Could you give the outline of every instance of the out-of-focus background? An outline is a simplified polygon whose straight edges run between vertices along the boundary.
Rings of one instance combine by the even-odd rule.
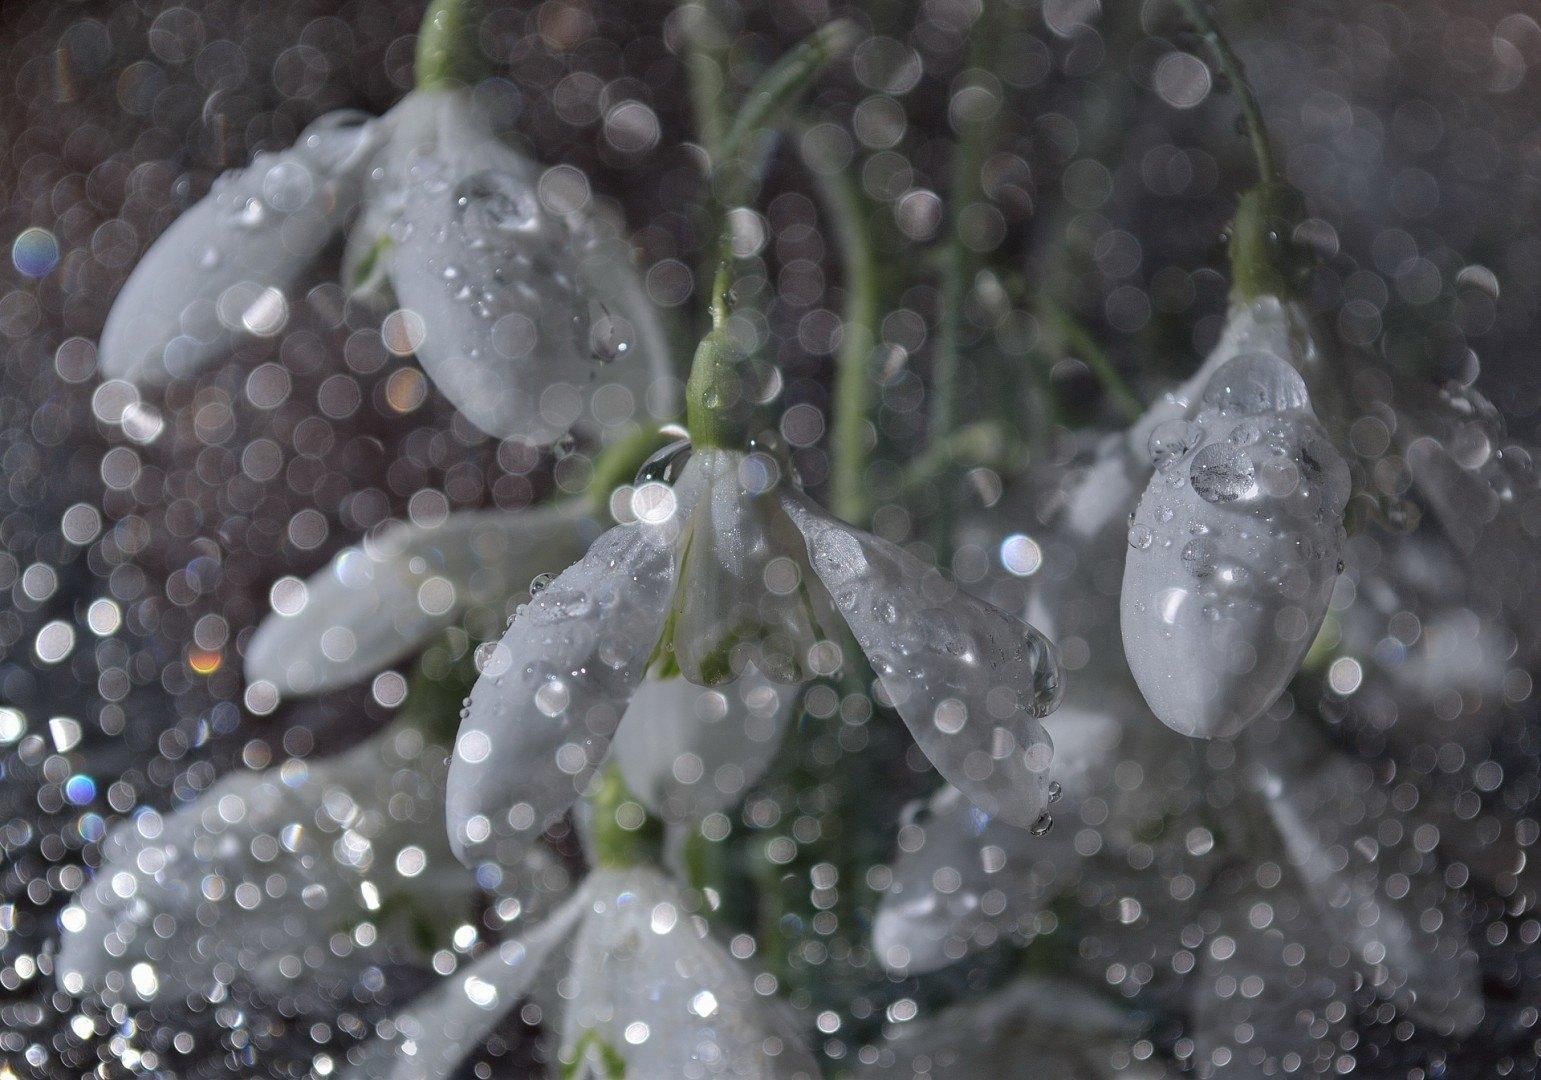
[[[124,1018],[83,1008],[55,991],[48,948],[60,904],[83,882],[93,843],[116,817],[186,797],[238,762],[254,765],[349,745],[391,713],[369,686],[281,707],[246,699],[239,656],[278,577],[310,574],[341,546],[385,519],[449,508],[528,505],[554,488],[549,459],[478,434],[379,336],[376,318],[345,303],[330,259],[279,339],[251,339],[205,374],[134,401],[101,386],[93,347],[115,293],[150,242],[225,169],[289,144],[310,119],[336,108],[382,113],[410,88],[419,3],[256,0],[82,2],[7,0],[0,9],[0,581],[0,854],[0,1062],[44,1076],[121,1075],[111,1040]],[[1220,5],[1280,147],[1288,176],[1311,200],[1307,240],[1322,253],[1312,303],[1340,345],[1479,386],[1529,440],[1541,433],[1541,217],[1541,7],[1521,0],[1279,0]],[[1146,395],[1190,369],[1217,334],[1227,288],[1220,237],[1236,193],[1253,175],[1234,100],[1168,4],[1128,0],[1020,0],[1028,15],[1002,48],[1005,105],[976,242],[1022,270],[1026,289],[1056,288]],[[692,210],[701,187],[676,11],[665,2],[494,2],[483,36],[500,75],[482,89],[505,133],[549,164],[573,164],[623,213],[643,253],[650,293],[689,325],[702,236]],[[948,148],[978,0],[877,0],[869,5],[782,0],[727,9],[738,83],[820,23],[848,14],[883,36],[822,84],[812,103],[834,153],[850,156],[885,221],[879,237],[891,258],[919,248],[936,233],[948,187]],[[762,202],[770,226],[761,299],[776,330],[787,400],[811,424],[827,403],[839,264],[793,155],[785,155]],[[234,1002],[209,1006],[202,1024],[167,1024],[161,1066],[176,1075],[304,1075],[317,1046],[348,1043],[400,983],[327,1024],[300,1023]],[[902,364],[884,388],[884,433],[919,435],[931,287],[916,286],[885,330]],[[1523,1025],[1506,1042],[1451,1050],[1443,1076],[1531,1075]],[[1104,416],[1108,408],[1086,366],[1067,356],[1051,372],[1072,419]],[[794,451],[806,484],[818,487],[828,466],[812,444]],[[1516,988],[1536,974],[1492,949],[1484,959]]]

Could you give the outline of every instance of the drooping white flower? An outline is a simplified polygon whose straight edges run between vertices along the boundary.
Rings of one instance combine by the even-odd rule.
[[[430,1080],[451,1075],[508,1011],[534,992],[560,1013],[556,1020],[564,1075],[606,1077],[621,1068],[626,1076],[756,1080],[817,1080],[819,1069],[779,1005],[756,992],[748,970],[712,939],[683,890],[655,869],[639,866],[593,871],[573,897],[522,938],[504,943],[412,1004],[390,1024],[395,1036],[371,1043],[353,1074],[361,1080]],[[541,991],[560,979],[565,1002],[558,1004]]]
[[[668,354],[658,315],[631,263],[631,252],[588,197],[586,184],[544,183],[545,170],[497,138],[474,89],[445,83],[413,91],[378,121],[347,113],[321,118],[287,151],[260,155],[247,167],[228,174],[152,246],[118,296],[103,332],[99,362],[106,376],[150,383],[187,375],[229,351],[239,334],[276,335],[287,322],[290,290],[334,237],[351,227],[344,267],[347,287],[366,297],[393,292],[400,309],[386,319],[387,344],[396,352],[416,352],[436,386],[475,424],[493,436],[550,444],[576,424],[605,433],[646,417],[665,418],[674,411]]]
[[[600,527],[588,503],[575,499],[532,510],[459,512],[432,526],[398,522],[337,555],[328,566],[303,583],[287,580],[272,590],[274,611],[259,626],[245,653],[247,682],[267,681],[286,696],[321,693],[361,680],[413,654],[444,629],[462,621],[475,624],[489,636],[506,621],[511,598],[525,594],[540,574],[557,571],[581,555]]]
[[[1248,746],[1256,768],[1254,781],[1288,857],[1328,934],[1348,947],[1371,985],[1422,1023],[1442,1033],[1466,1036],[1480,1023],[1484,1009],[1478,965],[1434,856],[1414,842],[1419,817],[1397,807],[1371,767],[1332,750],[1318,734],[1300,724],[1271,737],[1249,739]]]
[[[189,375],[230,350],[241,333],[272,336],[288,321],[288,292],[357,211],[374,157],[387,140],[389,125],[351,110],[326,114],[307,128],[289,150],[259,154],[249,166],[221,175],[208,195],[183,214],[147,251],[116,298],[101,336],[99,362],[104,375],[149,385]]]
[[[947,966],[1009,934],[1030,939],[1039,914],[1053,901],[1089,877],[1109,880],[1128,875],[1127,852],[1136,843],[1180,855],[1182,828],[1158,826],[1188,819],[1184,802],[1192,777],[1186,743],[1157,725],[1057,711],[1044,722],[1055,747],[1054,774],[1061,790],[1051,807],[1052,825],[1046,832],[1019,829],[993,820],[945,786],[901,832],[890,884],[878,908],[873,927],[873,950],[888,970],[918,975]],[[1114,774],[1124,761],[1140,770],[1140,785],[1115,785]],[[1083,810],[1095,821],[1093,836],[1087,836]],[[1150,837],[1160,831],[1167,839],[1154,844]],[[1160,731],[1155,745],[1144,735]],[[1201,871],[1189,865],[1185,872],[1195,876]]]
[[[337,757],[313,762],[294,760],[271,770],[229,774],[192,802],[167,814],[144,810],[112,831],[103,842],[102,866],[60,917],[63,933],[56,969],[61,987],[72,993],[104,989],[130,997],[214,994],[238,980],[249,980],[274,998],[315,1013],[334,1007],[367,967],[389,960],[421,963],[472,910],[477,884],[448,852],[441,825],[445,777],[442,748],[425,745],[416,730],[390,730]]]
[[[1164,723],[1183,734],[1209,738],[1233,736],[1271,704],[1294,676],[1324,618],[1345,544],[1343,514],[1350,492],[1349,469],[1315,417],[1304,380],[1285,358],[1259,351],[1231,358],[1212,375],[1191,418],[1169,420],[1151,430],[1149,448],[1155,468],[1130,524],[1122,599],[1122,627],[1127,661],[1151,709]]]
[[[572,803],[600,762],[645,678],[678,678],[724,690],[729,703],[746,695],[732,687],[752,672],[789,686],[841,668],[843,629],[848,629],[877,672],[882,688],[942,776],[995,816],[1026,827],[1046,807],[1050,745],[1039,721],[1058,699],[1058,671],[1052,647],[1039,632],[970,596],[899,547],[833,520],[782,479],[784,466],[771,453],[700,448],[684,464],[673,487],[657,481],[638,486],[632,503],[638,518],[601,536],[587,554],[521,611],[502,640],[488,651],[453,756],[449,817],[452,842],[468,858],[495,833],[536,836]]]

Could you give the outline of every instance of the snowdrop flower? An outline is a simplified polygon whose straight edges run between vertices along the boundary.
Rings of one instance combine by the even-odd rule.
[[[589,501],[572,499],[530,510],[458,512],[433,525],[397,522],[338,554],[328,566],[303,582],[286,578],[271,589],[273,612],[260,624],[245,653],[246,677],[250,684],[268,683],[286,696],[322,693],[357,682],[410,656],[450,626],[465,623],[485,639],[503,628],[511,599],[539,586],[542,575],[558,570],[580,556],[601,527]]]
[[[352,1075],[362,1080],[426,1080],[453,1075],[460,1063],[520,1001],[534,994],[551,1001],[564,1075],[815,1080],[820,1070],[778,1004],[756,992],[750,972],[712,939],[683,889],[652,867],[632,866],[595,869],[570,899],[521,938],[506,941],[414,1002],[389,1025],[393,1035],[370,1044]],[[560,1002],[547,992],[552,984],[560,987]]]
[[[1170,1075],[1161,1065],[1136,1061],[1129,1049],[1147,1024],[1146,1018],[1111,999],[1064,979],[1032,977],[1014,981],[975,1000],[914,1019],[906,1016],[889,1025],[875,1061],[858,1068],[855,1075],[861,1078],[889,1078],[1049,1076],[1101,1080],[1117,1076],[1140,1080],[1151,1080]]]
[[[1483,1018],[1483,1002],[1477,963],[1434,857],[1414,844],[1417,818],[1398,809],[1370,766],[1333,751],[1318,734],[1298,722],[1286,730],[1259,733],[1247,743],[1255,767],[1252,778],[1289,860],[1326,931],[1349,948],[1370,984],[1420,1022],[1447,1034],[1468,1035]]]
[[[1149,447],[1156,470],[1138,504],[1130,529],[1122,598],[1122,622],[1126,659],[1153,713],[1179,733],[1202,737],[1231,737],[1270,705],[1294,676],[1324,618],[1346,541],[1342,517],[1350,494],[1350,472],[1312,412],[1305,382],[1285,359],[1254,352],[1231,359],[1211,377],[1192,420],[1171,420],[1152,431]]]
[[[1163,866],[1182,857],[1181,830],[1170,823],[1192,819],[1187,805],[1193,773],[1187,743],[1155,724],[1057,712],[1044,721],[1055,748],[1055,783],[1059,785],[1048,829],[1023,830],[990,819],[950,787],[943,787],[901,831],[889,887],[879,905],[873,927],[873,947],[880,962],[890,971],[917,975],[936,970],[995,943],[1004,934],[1032,938],[1040,912],[1088,877],[1111,880],[1130,871],[1124,857],[1135,843],[1158,849]],[[1114,774],[1125,761],[1140,768],[1141,783],[1128,788],[1114,784]],[[1199,867],[1184,859],[1186,873],[1202,875]],[[1083,808],[1096,824],[1087,836]],[[1150,837],[1159,833],[1166,839],[1152,843]]]
[[[103,331],[99,358],[103,374],[146,384],[187,376],[229,351],[240,334],[277,335],[288,321],[288,294],[334,237],[349,232],[343,275],[349,291],[378,298],[392,292],[398,306],[382,326],[390,349],[415,353],[434,382],[474,424],[493,436],[547,445],[578,423],[608,433],[651,411],[661,418],[672,412],[670,369],[663,332],[625,246],[594,206],[580,177],[550,173],[499,139],[467,78],[424,77],[425,57],[445,35],[476,33],[456,23],[455,0],[435,4],[420,40],[419,86],[379,120],[344,112],[321,118],[287,151],[259,154],[250,166],[227,174],[150,248],[118,296]]]
[[[449,813],[452,842],[467,859],[496,831],[535,836],[572,804],[605,753],[644,682],[682,679],[736,697],[741,680],[760,677],[791,686],[841,669],[846,629],[871,662],[882,688],[938,771],[984,810],[1015,824],[1030,826],[1046,807],[1051,746],[1040,722],[1058,698],[1058,671],[1052,647],[1039,632],[969,595],[899,547],[834,520],[795,489],[785,459],[763,448],[739,449],[692,414],[697,443],[687,460],[669,463],[678,479],[640,482],[631,498],[635,519],[601,535],[587,554],[521,611],[502,640],[487,651],[454,752]],[[724,347],[709,336],[702,351]]]
[[[308,1012],[325,1012],[342,999],[368,967],[388,962],[424,963],[461,917],[469,917],[478,892],[473,877],[451,859],[439,823],[444,794],[443,752],[411,729],[388,730],[341,755],[312,763],[294,760],[272,770],[229,774],[194,801],[167,814],[145,809],[105,838],[101,868],[59,917],[64,931],[57,963],[59,984],[71,994],[94,989],[147,999],[166,993],[208,996],[241,979]]]

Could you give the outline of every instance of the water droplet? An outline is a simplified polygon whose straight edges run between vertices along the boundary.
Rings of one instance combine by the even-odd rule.
[[[1062,784],[1057,781],[1051,781],[1048,788],[1048,799],[1051,804],[1058,801],[1062,797],[1063,791]]]
[[[1216,504],[1232,502],[1249,497],[1256,493],[1256,479],[1252,461],[1244,452],[1233,446],[1222,444],[1212,444],[1199,451],[1193,461],[1190,477],[1191,486],[1205,501]]]
[[[1053,816],[1045,810],[1033,824],[1030,829],[1032,835],[1040,837],[1048,833],[1054,824]]]
[[[1181,551],[1180,557],[1184,566],[1191,575],[1201,580],[1212,576],[1215,570],[1215,562],[1217,555],[1216,547],[1213,541],[1207,538],[1201,537],[1188,542]]]
[[[1144,550],[1149,548],[1153,540],[1152,530],[1147,526],[1137,523],[1130,526],[1128,533],[1128,542],[1131,547],[1137,550]]]
[[[465,179],[455,190],[453,198],[457,214],[473,246],[502,241],[512,235],[534,231],[539,227],[541,211],[535,192],[531,187],[509,174],[491,170],[485,170]]]
[[[1266,353],[1252,353],[1239,356],[1222,366],[1209,381],[1203,393],[1203,404],[1224,414],[1255,415],[1309,408],[1309,396],[1304,382],[1299,373],[1285,361]]]
[[[554,579],[554,575],[550,573],[542,573],[535,576],[531,581],[529,585],[529,593],[532,598],[537,596],[542,592],[551,584]]]
[[[1162,423],[1153,429],[1148,440],[1148,450],[1153,465],[1159,469],[1178,460],[1201,441],[1203,432],[1199,425],[1186,420],[1177,419]]]
[[[633,483],[639,487],[650,482],[656,482],[672,485],[678,478],[691,453],[691,444],[688,438],[672,442],[654,453],[640,466]]]
[[[626,355],[631,349],[633,333],[631,325],[626,319],[606,313],[591,322],[589,333],[591,355],[596,362],[603,364],[612,362]]]

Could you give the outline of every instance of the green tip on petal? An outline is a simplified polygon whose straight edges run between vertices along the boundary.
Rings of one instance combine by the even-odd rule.
[[[1299,191],[1285,184],[1264,182],[1240,195],[1229,235],[1229,248],[1232,277],[1232,301],[1245,302],[1268,296],[1291,298],[1299,293],[1310,267],[1310,255],[1294,241],[1294,230],[1306,216],[1304,200]]]
[[[594,857],[600,868],[619,869],[642,865],[657,865],[661,863],[664,838],[663,823],[650,816],[628,788],[618,767],[612,764],[601,777],[591,800]]]

